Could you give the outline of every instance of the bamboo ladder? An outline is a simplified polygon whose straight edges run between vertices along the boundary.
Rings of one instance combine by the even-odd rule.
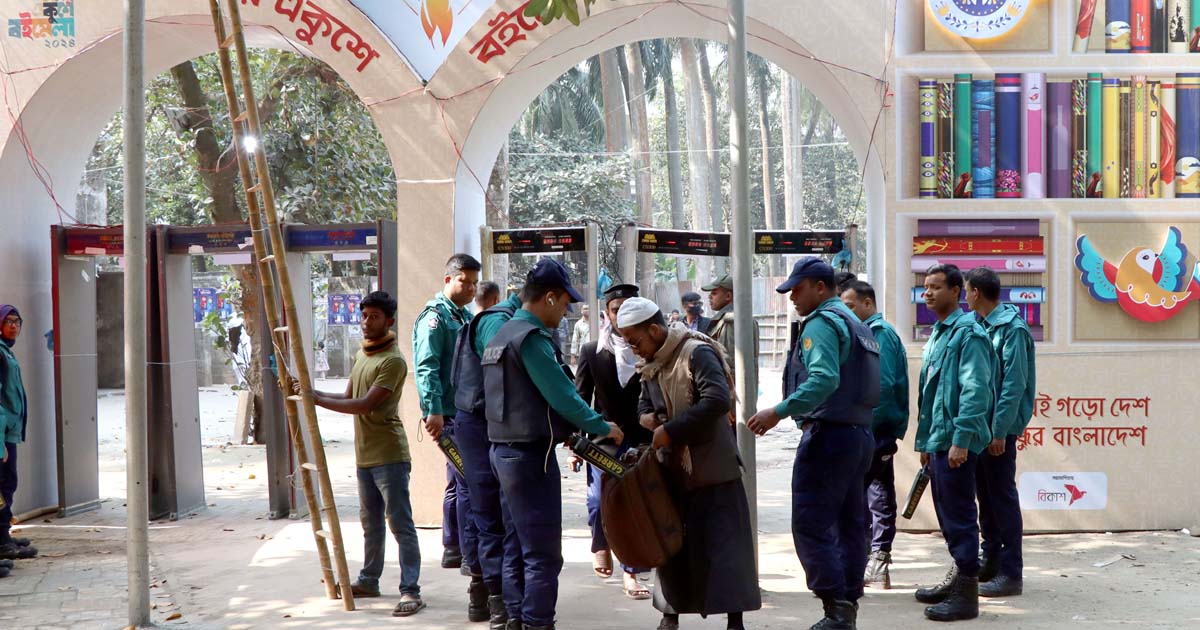
[[[338,515],[315,409],[314,397],[287,264],[283,256],[284,242],[275,205],[264,146],[261,140],[254,143],[252,171],[244,139],[248,137],[261,138],[257,107],[250,75],[238,0],[226,0],[232,32],[227,35],[219,0],[209,0],[217,43],[221,78],[229,108],[241,179],[245,192],[261,294],[271,334],[280,387],[283,392],[290,436],[301,469],[300,473],[327,595],[332,599],[341,597],[345,610],[355,610]],[[229,48],[236,54],[245,108],[239,104]],[[300,404],[304,408],[305,428],[316,461],[311,463],[300,421]],[[294,371],[301,388],[301,395],[297,396],[290,391],[289,374]],[[276,293],[276,277],[284,306],[283,317],[288,324],[281,326]],[[335,582],[327,541],[331,541],[337,573]],[[289,346],[292,362],[287,362]],[[328,519],[328,528],[322,525],[324,519]]]

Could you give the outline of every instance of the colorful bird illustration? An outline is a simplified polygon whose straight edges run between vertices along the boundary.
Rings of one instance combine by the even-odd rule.
[[[1186,261],[1188,253],[1186,246],[1182,243],[1180,230],[1173,226],[1168,229],[1167,239],[1160,253],[1148,248],[1136,248],[1129,251],[1118,265],[1113,265],[1099,254],[1085,235],[1078,237],[1075,264],[1081,273],[1080,279],[1095,300],[1106,303],[1117,302],[1126,313],[1141,321],[1153,323],[1164,321],[1179,314],[1187,303],[1200,299],[1200,262],[1195,266],[1190,277]]]
[[[454,13],[451,9],[449,0],[422,0],[420,15],[422,25],[427,38],[434,44],[434,33],[440,31],[441,44],[444,46],[450,36],[454,19]]]
[[[1077,501],[1083,498],[1087,493],[1087,491],[1080,490],[1077,486],[1070,484],[1064,484],[1064,487],[1070,492],[1071,496],[1069,505],[1073,505]]]

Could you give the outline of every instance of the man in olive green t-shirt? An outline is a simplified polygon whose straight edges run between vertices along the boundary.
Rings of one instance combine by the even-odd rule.
[[[413,519],[409,490],[411,460],[406,435],[397,409],[409,367],[397,346],[394,332],[396,301],[385,292],[371,292],[361,303],[363,346],[357,354],[346,391],[341,394],[314,392],[315,404],[331,410],[354,415],[355,449],[361,522],[364,534],[364,566],[351,588],[355,597],[376,597],[380,596],[379,581],[384,566],[386,527],[391,529],[399,545],[401,574],[401,600],[393,612],[393,616],[409,616],[426,607],[420,596],[419,580],[421,563],[419,543]]]

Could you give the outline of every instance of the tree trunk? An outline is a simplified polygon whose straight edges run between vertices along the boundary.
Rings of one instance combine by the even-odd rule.
[[[603,108],[605,128],[606,150],[610,153],[620,153],[626,151],[628,144],[627,116],[625,108],[625,95],[621,78],[616,49],[600,53],[600,63]]]
[[[705,115],[705,133],[708,157],[709,179],[709,194],[712,229],[718,232],[726,230],[726,223],[722,190],[720,141],[715,89],[708,61],[706,42],[698,41],[697,46],[700,75],[700,85]],[[714,258],[716,275],[724,275],[727,271],[727,258]]]
[[[820,117],[821,107],[814,99],[809,102],[807,122],[802,125],[805,107],[803,89],[802,85],[788,74],[782,85],[785,123],[783,129],[784,159],[785,224],[787,230],[798,230],[807,228],[808,224],[804,210],[803,185],[805,147],[810,144]]]
[[[509,224],[509,208],[510,198],[509,175],[509,145],[507,141],[502,146],[491,175],[486,196],[486,224],[493,228],[507,228]],[[506,296],[509,277],[509,261],[508,256],[491,256],[492,278],[500,287],[502,296]]]
[[[684,207],[682,182],[681,147],[679,112],[675,91],[674,80],[671,60],[673,56],[671,40],[664,40],[664,49],[668,62],[664,65],[662,74],[668,150],[668,186],[670,195],[671,223],[673,229],[686,229],[686,217]],[[679,255],[676,259],[676,281],[681,281],[687,279],[686,258]]]
[[[762,160],[762,180],[764,211],[764,224],[766,230],[776,230],[778,225],[774,204],[773,165],[771,146],[771,134],[768,105],[770,94],[767,78],[768,69],[762,66],[756,74],[756,83],[758,98],[758,112]],[[781,258],[775,255],[768,257],[767,275],[773,277],[780,275],[782,269]]]
[[[636,175],[634,179],[639,221],[646,225],[654,226],[650,149],[645,82],[645,75],[640,44],[635,42],[624,47],[629,71],[629,88],[631,111],[631,126],[635,150],[632,162]],[[639,271],[637,275],[642,294],[650,299],[655,299],[654,283],[655,279],[655,254],[640,254],[638,263]]]
[[[708,152],[705,128],[704,105],[700,87],[699,53],[694,39],[678,39],[684,75],[686,128],[688,141],[688,161],[690,178],[690,196],[692,203],[692,229],[698,231],[712,231],[709,192],[709,173]],[[701,286],[712,280],[714,275],[714,258],[703,257],[696,260],[696,283]]]

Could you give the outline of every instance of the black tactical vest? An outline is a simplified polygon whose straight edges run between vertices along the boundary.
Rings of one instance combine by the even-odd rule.
[[[835,317],[839,318],[846,324],[851,338],[850,351],[846,361],[839,368],[839,386],[828,398],[811,411],[800,417],[800,421],[815,420],[826,422],[871,426],[874,408],[878,405],[880,397],[880,372],[879,345],[870,329],[850,315],[839,309],[830,308],[816,310],[800,327],[785,373],[785,398],[795,392],[809,376],[803,361],[802,343],[804,326],[817,317],[825,317],[837,331]]]
[[[451,370],[452,380],[456,387],[455,404],[457,409],[482,417],[484,413],[484,399],[483,374],[480,359],[474,349],[479,324],[486,317],[503,317],[506,322],[517,310],[511,305],[507,305],[502,303],[484,311],[475,317],[466,325],[460,328],[456,341],[454,362]]]
[[[572,431],[572,426],[548,405],[528,374],[520,355],[521,347],[528,336],[541,329],[535,324],[527,321],[512,319],[502,327],[488,345],[481,360],[485,397],[485,412],[488,423],[488,439],[493,442],[516,442],[563,441]],[[560,365],[566,371],[559,348],[555,344],[555,353]]]

